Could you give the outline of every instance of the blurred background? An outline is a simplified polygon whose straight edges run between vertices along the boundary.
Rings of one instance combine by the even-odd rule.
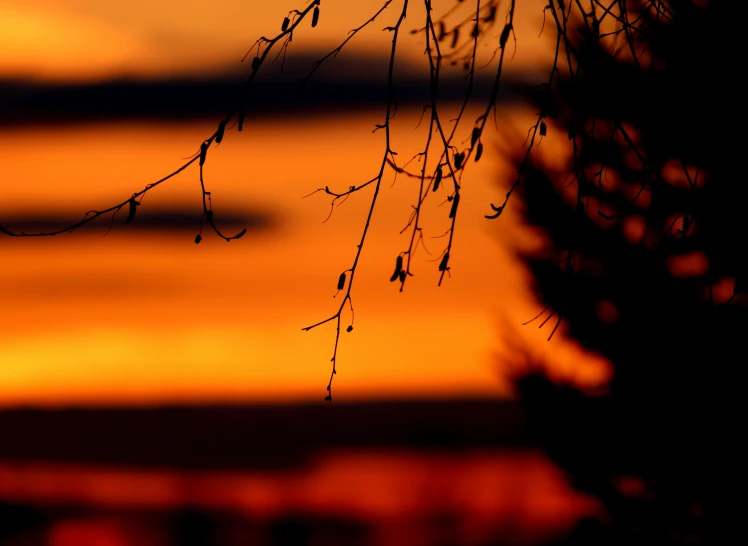
[[[509,91],[501,92],[497,130],[489,134],[485,159],[467,169],[449,280],[437,289],[438,261],[448,223],[442,206],[427,211],[425,251],[416,256],[415,275],[402,294],[388,281],[394,257],[408,245],[403,234],[417,185],[388,173],[354,286],[355,330],[342,336],[333,404],[323,404],[334,339],[333,323],[305,333],[301,329],[336,312],[335,280],[352,263],[368,205],[368,193],[357,194],[330,213],[330,200],[312,190],[355,186],[376,175],[383,150],[383,134],[371,130],[383,119],[389,34],[379,31],[396,20],[400,7],[395,5],[301,87],[298,82],[320,58],[378,9],[382,1],[324,0],[318,28],[300,28],[285,58],[261,69],[243,133],[230,130],[222,145],[211,149],[204,173],[219,227],[248,234],[229,244],[208,234],[195,246],[202,208],[197,164],[146,195],[134,221],[126,225],[122,214],[52,238],[1,238],[3,309],[0,324],[0,545],[70,546],[229,545],[437,545],[540,544],[561,536],[599,508],[591,498],[571,490],[562,472],[529,440],[523,407],[516,399],[504,364],[516,345],[530,346],[556,379],[594,390],[610,379],[610,366],[564,336],[564,325],[550,343],[546,331],[519,326],[541,310],[516,251],[539,243],[510,210],[497,224],[482,218],[515,170],[505,151],[521,145],[535,112]],[[184,164],[232,105],[249,70],[240,60],[259,35],[274,36],[294,3],[227,0],[204,2],[1,0],[0,133],[4,179],[0,223],[18,231],[57,228],[124,199]],[[429,91],[423,37],[404,33],[396,67],[398,106],[392,147],[405,159],[422,150],[426,126],[418,124]],[[515,53],[506,66],[507,83],[535,82],[553,54],[540,33],[544,2],[522,2]],[[457,111],[467,85],[458,66],[444,73],[440,94],[445,112]],[[475,98],[466,115],[468,130],[492,84],[495,60],[478,71]],[[489,63],[500,29],[478,57]],[[413,7],[406,31],[417,25],[419,5]]]

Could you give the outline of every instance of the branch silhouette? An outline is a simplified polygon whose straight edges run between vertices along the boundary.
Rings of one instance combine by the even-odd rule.
[[[527,13],[516,0],[453,0],[435,1],[383,0],[378,8],[358,26],[350,30],[338,46],[312,64],[299,84],[309,81],[321,66],[330,62],[365,29],[372,26],[398,5],[396,21],[381,30],[393,34],[388,56],[387,90],[383,100],[383,121],[372,130],[384,134],[380,165],[372,177],[340,189],[320,186],[305,197],[319,194],[331,197],[330,212],[350,198],[370,191],[368,208],[350,267],[343,273],[337,287],[344,294],[335,314],[302,329],[307,331],[334,321],[336,327],[326,399],[331,400],[333,379],[336,374],[341,325],[346,305],[352,310],[348,330],[352,331],[354,281],[380,194],[382,180],[387,173],[418,180],[411,213],[400,233],[407,234],[407,245],[395,256],[396,268],[390,280],[398,283],[401,292],[415,270],[414,257],[420,245],[426,251],[427,226],[422,222],[429,195],[449,222],[449,229],[432,239],[441,239],[442,247],[433,254],[439,273],[439,286],[449,274],[457,248],[453,246],[463,191],[462,180],[471,163],[482,159],[493,116],[495,130],[499,130],[497,116],[499,93],[504,87],[507,50],[517,46],[516,22]],[[570,101],[561,113],[557,93],[561,86],[578,84],[590,50],[584,44],[594,43],[642,73],[657,62],[648,40],[653,20],[658,24],[670,24],[677,16],[673,6],[682,2],[615,0],[551,0],[543,9],[543,32],[554,33],[555,48],[547,79],[532,93],[539,110],[535,123],[529,128],[521,160],[504,196],[491,203],[486,219],[499,218],[530,171],[538,144],[563,121],[569,136],[571,165],[567,174],[568,186],[576,190],[576,209],[581,216],[594,206],[603,179],[611,169],[602,163],[590,172],[586,147],[604,126],[597,117],[585,118],[586,106],[580,96]],[[201,243],[205,226],[226,242],[241,238],[247,230],[225,235],[218,224],[204,167],[214,146],[221,144],[231,130],[244,131],[252,87],[266,63],[285,56],[293,41],[294,33],[303,23],[315,28],[325,12],[321,0],[311,0],[302,8],[290,10],[280,23],[280,31],[272,37],[261,36],[251,45],[242,61],[249,59],[249,72],[243,83],[239,83],[234,104],[218,122],[215,131],[200,143],[195,154],[180,167],[115,204],[85,213],[80,221],[53,230],[32,232],[12,230],[0,224],[0,234],[16,237],[43,237],[72,232],[101,216],[111,214],[110,230],[119,211],[126,209],[125,224],[134,220],[146,194],[197,163],[203,209],[194,243]],[[423,8],[422,18],[408,33],[423,41],[429,80],[428,103],[424,105],[422,119],[429,122],[421,150],[402,166],[392,145],[391,120],[397,109],[395,70],[407,16],[415,13],[415,3]],[[622,142],[642,168],[640,188],[628,206],[634,206],[651,186],[663,183],[656,164],[644,152],[637,136],[623,119],[613,119],[608,137],[611,142]],[[462,67],[467,85],[456,116],[448,121],[444,116],[445,106],[439,95],[445,64]],[[474,97],[476,72],[496,61],[491,90],[475,119],[464,119]],[[613,221],[625,205],[600,206],[593,212],[602,220]],[[493,55],[484,67],[478,65],[479,45],[492,45]],[[692,222],[682,215],[667,228],[687,233]],[[567,312],[560,306],[550,306],[551,317],[557,317],[551,338]],[[561,259],[571,275],[576,264],[573,252]],[[604,97],[611,95],[611,87],[615,83],[601,83],[596,93]],[[689,183],[698,187],[698,173]],[[682,170],[691,176],[685,163]],[[416,160],[420,166],[408,168]]]

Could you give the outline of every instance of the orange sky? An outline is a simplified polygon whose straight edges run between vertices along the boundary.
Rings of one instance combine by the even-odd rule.
[[[141,0],[0,0],[0,50],[11,53],[0,57],[0,75],[31,77],[37,79],[94,80],[123,76],[158,76],[166,73],[194,74],[234,65],[240,71],[239,61],[258,36],[276,36],[282,20],[291,9],[304,9],[305,0],[215,0],[208,3],[197,0],[160,0],[156,2]],[[323,0],[319,25],[313,29],[305,26],[296,31],[292,51],[331,49],[344,40],[348,31],[360,25],[379,9],[384,0]],[[531,0],[520,3],[516,25],[518,43],[509,70],[536,64],[546,57],[546,52],[537,46],[545,0]],[[386,53],[390,36],[380,29],[395,22],[402,2],[395,1],[379,20],[359,34],[348,46],[353,49]],[[413,58],[420,58],[425,43],[409,35],[401,44],[402,51]],[[423,11],[422,2],[410,2],[407,30],[418,27]],[[492,43],[482,48],[482,55],[487,61],[495,49],[500,26]],[[452,4],[449,0],[434,2],[439,14]]]
[[[302,333],[301,328],[333,314],[338,302],[332,298],[338,274],[349,267],[358,241],[368,194],[349,199],[324,225],[329,201],[320,196],[300,198],[319,186],[344,187],[365,181],[377,171],[383,136],[370,130],[379,120],[376,115],[253,124],[241,136],[232,131],[205,166],[218,217],[222,205],[247,203],[279,212],[279,230],[227,244],[208,236],[199,247],[186,235],[132,236],[119,226],[106,238],[81,233],[42,240],[2,239],[4,295],[0,332],[0,404],[139,403],[212,400],[258,401],[323,398],[334,337],[332,325]],[[413,182],[388,176],[354,289],[356,329],[342,338],[335,394],[337,400],[387,396],[502,396],[510,391],[497,372],[497,360],[507,354],[506,338],[527,337],[567,375],[599,381],[603,367],[579,358],[581,349],[561,336],[546,344],[547,332],[518,326],[539,310],[508,247],[519,236],[511,213],[495,224],[482,219],[499,192],[495,181],[512,175],[497,150],[493,149],[480,164],[471,164],[461,205],[450,279],[438,289],[436,265],[421,252],[413,280],[402,294],[388,280],[395,256],[407,243],[398,233],[407,219]],[[277,3],[222,0],[210,4],[171,1],[157,2],[32,1],[0,3],[0,24],[18,23],[13,32],[0,32],[0,39],[18,54],[0,60],[0,71],[42,77],[105,78],[116,73],[152,74],[168,67],[176,72],[194,66],[213,67],[239,57],[257,34],[273,32],[286,10]],[[214,129],[214,123],[168,124],[109,123],[41,129],[0,130],[5,186],[0,214],[36,207],[79,212],[112,204],[179,166]],[[330,43],[379,2],[324,1],[319,30],[308,44]],[[199,221],[199,186],[195,167],[147,196],[142,207],[179,202],[194,206]],[[419,112],[398,113],[395,148],[406,158],[418,150],[422,134],[414,130]],[[429,236],[446,230],[445,218],[433,215]],[[429,241],[438,255],[440,239]]]

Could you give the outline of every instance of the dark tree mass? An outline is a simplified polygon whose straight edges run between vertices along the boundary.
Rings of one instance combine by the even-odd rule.
[[[600,523],[581,526],[568,544],[735,544],[748,539],[744,523],[746,481],[744,337],[748,331],[746,246],[748,233],[745,212],[748,194],[740,152],[742,105],[736,67],[730,63],[741,42],[734,2],[626,2],[628,37],[617,45],[602,36],[598,22],[608,15],[599,3],[585,16],[572,12],[562,54],[570,59],[552,87],[526,91],[546,116],[549,133],[560,132],[570,141],[569,168],[558,170],[518,157],[522,180],[520,189],[529,223],[544,229],[551,242],[542,251],[526,256],[548,314],[567,323],[570,335],[611,360],[616,373],[605,396],[590,398],[533,373],[519,382],[536,434],[551,456],[572,475],[575,486],[600,498],[607,513]]]

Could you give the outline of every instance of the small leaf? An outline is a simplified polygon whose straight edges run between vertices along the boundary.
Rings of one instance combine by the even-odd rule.
[[[197,234],[194,241],[196,243],[194,244],[199,244],[201,242],[202,238],[203,237],[199,234]]]
[[[318,23],[319,19],[319,6],[315,6],[312,17],[312,20],[311,24],[312,28],[316,27]]]
[[[338,280],[337,286],[337,290],[343,290],[345,286],[346,279],[346,275],[345,273],[341,273]]]

